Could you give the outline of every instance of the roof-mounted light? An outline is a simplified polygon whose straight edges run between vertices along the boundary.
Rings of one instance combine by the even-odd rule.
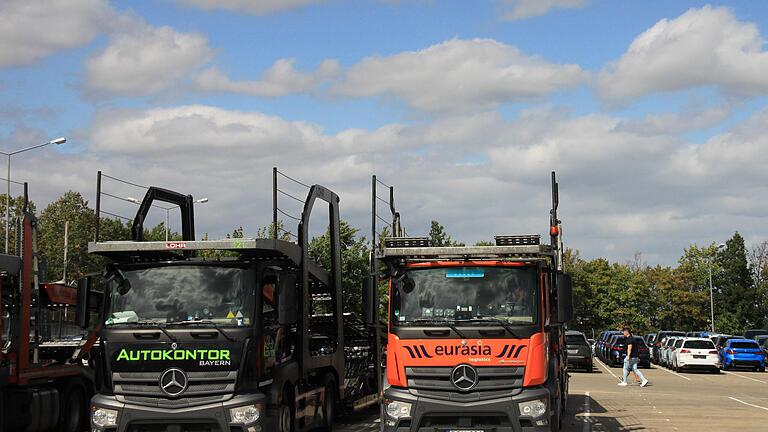
[[[515,236],[495,236],[496,246],[515,246],[536,245],[540,244],[540,235],[517,235]]]
[[[385,248],[405,248],[426,247],[430,247],[429,239],[426,237],[389,237],[385,239]]]

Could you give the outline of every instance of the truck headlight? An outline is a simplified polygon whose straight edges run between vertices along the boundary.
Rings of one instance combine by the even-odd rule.
[[[399,401],[386,399],[384,402],[385,406],[385,411],[388,416],[394,419],[398,419],[408,417],[410,417],[411,413],[411,404],[406,402]]]
[[[118,418],[118,411],[111,409],[104,408],[92,406],[91,411],[92,409],[91,421],[92,419],[93,424],[101,428],[110,427],[116,427]]]
[[[256,422],[260,417],[261,411],[259,405],[248,405],[230,409],[230,415],[233,423],[248,425]]]
[[[544,399],[532,400],[519,403],[519,407],[520,415],[533,418],[537,418],[547,414],[547,400],[545,397]]]

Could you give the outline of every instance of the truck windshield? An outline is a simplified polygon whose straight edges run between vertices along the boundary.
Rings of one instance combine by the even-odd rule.
[[[250,325],[255,302],[255,279],[252,269],[246,268],[199,265],[169,265],[167,266],[121,270],[121,275],[128,283],[119,284],[117,278],[109,282],[110,300],[106,316],[106,325],[154,323],[155,324],[203,321],[220,325],[241,326]]]
[[[536,307],[538,295],[536,270],[532,268],[494,267],[451,267],[447,268],[413,269],[408,271],[404,277],[404,281],[395,284],[399,287],[393,290],[392,317],[394,325],[447,321],[454,323],[470,321],[474,324],[480,321],[497,322],[502,321],[510,324],[533,325],[537,318]]]

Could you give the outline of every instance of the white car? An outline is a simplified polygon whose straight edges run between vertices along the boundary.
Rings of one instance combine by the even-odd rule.
[[[677,341],[681,340],[681,337],[669,337],[665,344],[662,348],[661,357],[662,358],[661,363],[664,367],[671,368],[672,353],[674,350],[674,346],[677,342]]]
[[[661,348],[660,346],[659,363],[660,365],[666,367],[667,352],[669,344],[672,343],[675,338],[676,337],[670,336],[670,337],[663,338]]]
[[[676,344],[677,348],[672,353],[671,362],[673,371],[680,371],[688,369],[698,369],[707,370],[713,373],[719,373],[720,363],[718,353],[713,343],[710,339],[702,338],[692,338],[688,337],[680,340]]]

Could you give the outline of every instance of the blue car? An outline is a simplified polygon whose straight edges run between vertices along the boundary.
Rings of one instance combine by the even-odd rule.
[[[720,352],[721,367],[724,371],[736,367],[748,367],[761,372],[765,372],[766,355],[754,340],[744,339],[728,339]]]

